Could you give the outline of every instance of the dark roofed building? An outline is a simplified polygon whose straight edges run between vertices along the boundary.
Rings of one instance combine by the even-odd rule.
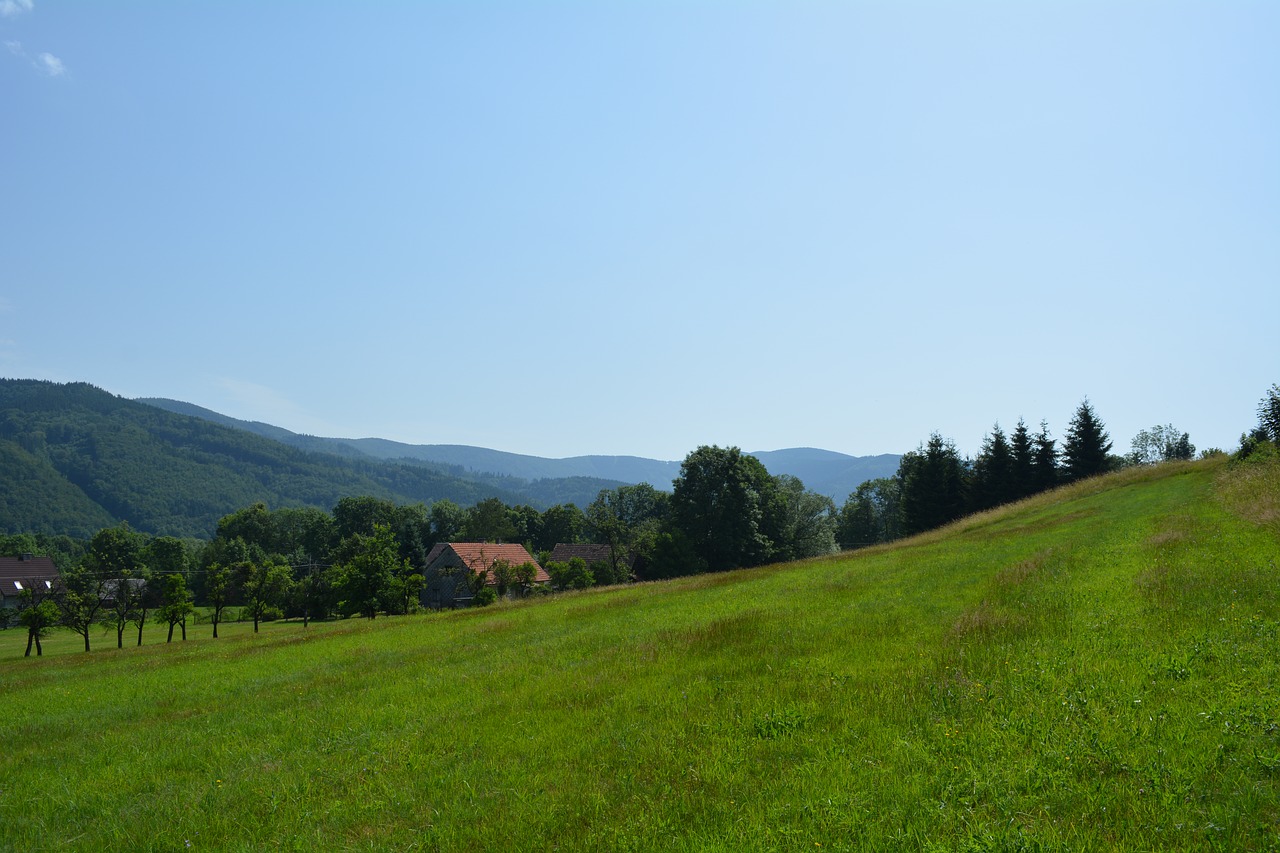
[[[565,563],[574,558],[581,558],[590,568],[593,564],[604,563],[609,565],[614,573],[615,582],[623,582],[632,578],[635,568],[635,554],[619,552],[618,563],[615,567],[613,551],[610,545],[589,543],[575,544],[557,543],[548,558],[548,562]]]
[[[61,578],[59,571],[50,557],[25,554],[17,557],[0,557],[0,607],[16,607],[21,593],[25,590],[43,588],[47,593],[57,586]]]
[[[611,560],[612,555],[610,546],[601,544],[579,544],[557,543],[548,558],[548,562],[566,562],[574,558],[581,558],[589,565],[598,562],[607,562]]]

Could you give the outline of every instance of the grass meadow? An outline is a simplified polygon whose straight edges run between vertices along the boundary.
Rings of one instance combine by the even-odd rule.
[[[144,646],[117,651],[107,635],[86,656],[74,634],[50,639],[43,659],[24,659],[20,632],[0,634],[0,847],[17,850],[1091,850],[1274,850],[1280,843],[1280,470],[1274,458],[1245,466],[1215,460],[1133,469],[1028,500],[892,546],[796,564],[566,595],[475,610],[311,625],[276,623],[256,635],[236,624],[214,642],[207,625],[193,626],[187,643],[165,644],[157,626]]]

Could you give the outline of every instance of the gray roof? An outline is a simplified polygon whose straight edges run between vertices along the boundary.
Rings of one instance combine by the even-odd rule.
[[[0,557],[0,596],[15,597],[24,589],[31,588],[31,584],[44,584],[46,589],[51,588],[61,577],[51,558],[44,556],[23,555],[16,557]]]

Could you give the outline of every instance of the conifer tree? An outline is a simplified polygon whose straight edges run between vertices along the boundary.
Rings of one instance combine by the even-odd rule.
[[[1058,484],[1060,477],[1058,466],[1059,452],[1056,446],[1056,440],[1051,438],[1047,423],[1042,419],[1039,432],[1035,436],[1033,442],[1032,473],[1032,494],[1052,489]]]
[[[1020,418],[1010,440],[1012,496],[1015,500],[1027,497],[1035,491],[1034,482],[1034,457],[1032,440],[1024,420]]]
[[[972,505],[974,510],[983,510],[1007,503],[1014,499],[1013,476],[1013,458],[1011,449],[1004,433],[997,422],[990,434],[984,439],[980,453],[974,467],[974,487],[972,491]]]
[[[899,476],[902,480],[901,505],[904,533],[911,534],[933,529],[961,517],[965,508],[965,466],[953,442],[934,433],[927,444],[903,456],[899,468]]]
[[[1066,479],[1071,482],[1106,472],[1109,466],[1108,454],[1112,447],[1112,443],[1103,423],[1097,416],[1087,398],[1079,406],[1069,426],[1063,449]]]

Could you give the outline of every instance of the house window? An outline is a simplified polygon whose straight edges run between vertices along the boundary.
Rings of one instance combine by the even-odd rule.
[[[23,590],[24,588],[21,582],[16,580],[14,581],[13,582],[15,587],[19,590]]]

